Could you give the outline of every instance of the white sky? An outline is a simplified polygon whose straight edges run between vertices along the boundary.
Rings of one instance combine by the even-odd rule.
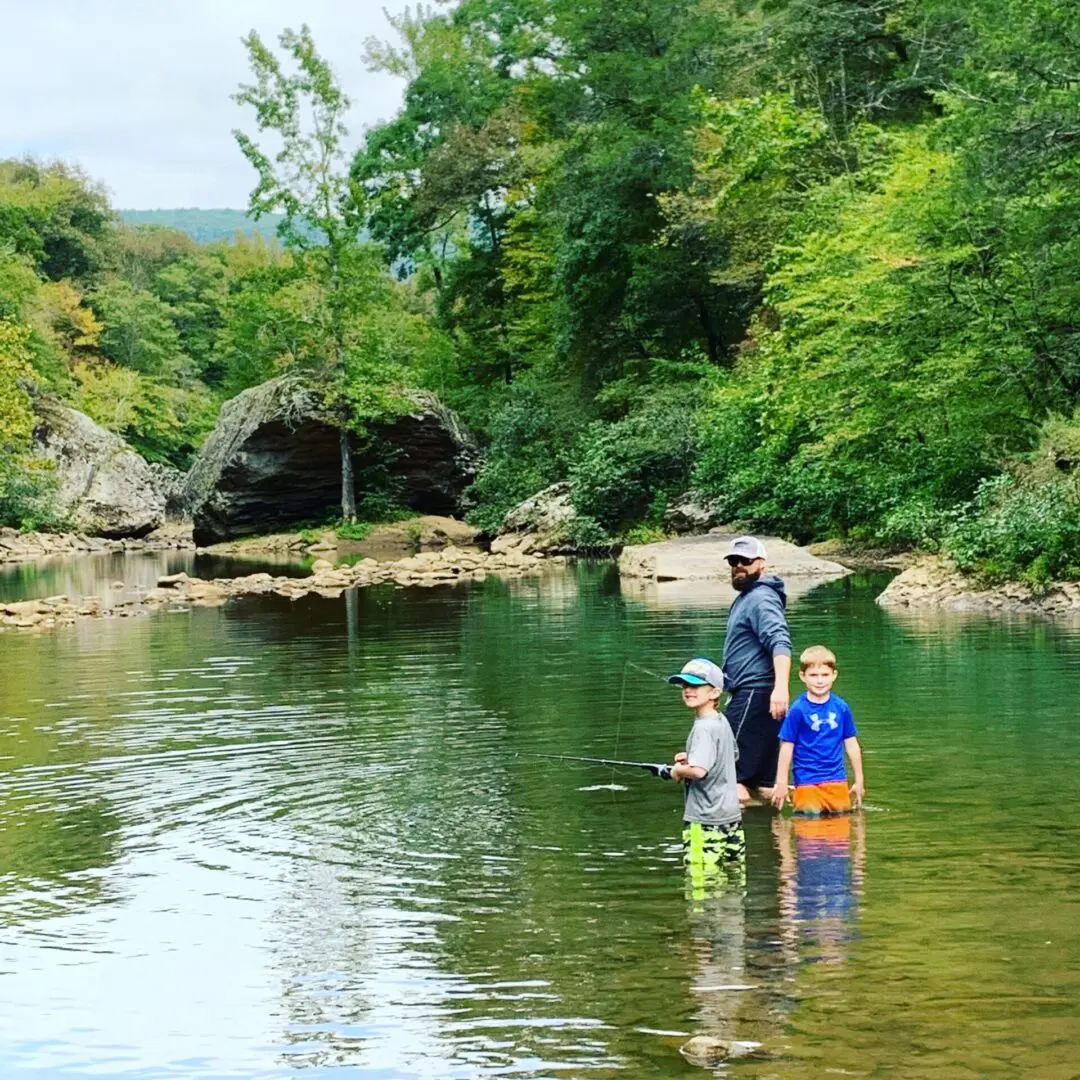
[[[285,27],[308,23],[320,53],[330,61],[354,107],[348,122],[353,146],[367,126],[392,116],[400,105],[405,83],[384,73],[368,73],[363,62],[364,38],[397,39],[382,10],[400,12],[406,0],[66,0],[0,0],[0,157],[30,155],[79,163],[93,179],[105,183],[117,208],[245,207],[255,178],[230,133],[237,126],[255,135],[254,115],[229,99],[241,81],[251,81],[241,38],[253,28],[270,44]]]

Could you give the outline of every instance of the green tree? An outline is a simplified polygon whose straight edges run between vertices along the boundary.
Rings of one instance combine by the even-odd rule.
[[[279,210],[284,216],[277,233],[321,292],[323,303],[310,313],[327,339],[324,374],[338,403],[342,481],[342,518],[348,523],[356,520],[355,485],[343,388],[347,372],[348,322],[372,280],[370,255],[363,250],[363,209],[358,186],[352,182],[344,162],[345,116],[350,103],[329,66],[317,52],[307,25],[298,32],[284,30],[278,42],[296,68],[288,74],[277,57],[253,31],[244,41],[256,83],[243,86],[235,99],[254,108],[259,132],[271,132],[281,145],[273,155],[244,133],[234,132],[242,152],[258,173],[258,183],[250,196],[249,211],[254,218]]]
[[[28,328],[5,319],[0,321],[0,444],[6,453],[16,453],[28,448],[33,426],[33,417],[30,400],[24,384],[31,378],[30,353],[28,345],[30,333]]]
[[[31,328],[0,317],[0,523],[29,529],[56,523],[51,501],[53,486],[51,475],[36,465],[29,456],[33,426],[33,413],[27,387],[33,382],[31,339]]]
[[[106,281],[92,296],[92,305],[105,326],[100,335],[100,353],[117,364],[172,384],[180,383],[190,374],[170,308],[150,292],[135,288],[123,279],[115,278]]]
[[[17,253],[28,256],[39,274],[52,280],[85,278],[102,268],[113,222],[112,213],[103,189],[91,183],[81,170],[58,162],[45,165],[32,159],[0,161],[0,242],[9,241]]]

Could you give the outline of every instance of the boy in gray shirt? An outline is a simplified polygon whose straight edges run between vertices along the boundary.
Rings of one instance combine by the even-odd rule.
[[[686,750],[675,755],[673,764],[660,775],[684,783],[684,860],[690,872],[695,892],[734,868],[742,875],[745,858],[745,844],[736,779],[735,742],[731,727],[717,709],[723,686],[723,676],[718,666],[705,658],[695,658],[686,664],[680,673],[669,677],[668,682],[681,687],[683,702],[695,712],[695,720],[687,739]]]

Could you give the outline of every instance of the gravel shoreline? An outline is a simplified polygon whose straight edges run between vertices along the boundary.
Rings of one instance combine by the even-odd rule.
[[[159,577],[156,586],[138,597],[105,608],[96,596],[74,601],[65,595],[0,604],[0,630],[46,630],[92,619],[133,617],[157,610],[182,610],[197,606],[214,607],[241,596],[274,594],[294,600],[313,595],[334,599],[340,597],[346,589],[392,582],[400,586],[428,587],[467,581],[481,581],[491,573],[505,578],[537,573],[566,561],[561,557],[543,557],[516,551],[492,554],[449,547],[437,552],[424,552],[391,562],[381,562],[366,558],[350,566],[336,566],[325,560],[315,561],[310,577],[277,577],[265,572],[238,577],[206,580],[180,573]]]

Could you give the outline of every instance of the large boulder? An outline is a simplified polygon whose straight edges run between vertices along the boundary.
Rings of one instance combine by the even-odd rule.
[[[164,500],[166,520],[173,523],[185,521],[187,517],[184,505],[184,488],[187,474],[167,464],[156,462],[149,462],[148,467],[153,484]]]
[[[325,410],[316,389],[288,375],[248,389],[223,405],[216,425],[189,472],[182,499],[193,520],[195,543],[205,545],[249,535],[283,531],[300,523],[324,520],[340,510],[341,488],[339,429]],[[387,464],[398,502],[421,513],[454,514],[462,492],[475,475],[480,455],[472,438],[434,395],[421,391],[405,391],[409,411],[370,427],[364,446],[351,437],[356,473],[381,462]],[[363,497],[362,484],[357,484],[357,498]]]
[[[657,581],[730,579],[730,569],[724,557],[735,534],[727,531],[714,531],[704,535],[685,537],[651,544],[630,546],[623,549],[619,561],[619,569],[622,576]],[[816,557],[803,548],[774,537],[762,537],[768,556],[768,571],[784,577],[810,577],[824,580],[849,574],[851,570],[839,564]]]
[[[57,507],[73,529],[82,533],[110,538],[143,537],[165,521],[165,499],[147,462],[118,436],[101,427],[89,417],[46,396],[34,399],[35,426],[33,436],[33,455],[54,462],[59,485],[55,498]]]
[[[567,482],[559,482],[524,500],[506,514],[491,547],[492,553],[501,553],[513,550],[556,553],[574,551],[572,528],[577,516],[571,497],[571,485]]]
[[[664,513],[663,520],[664,527],[667,532],[681,535],[706,532],[711,528],[719,525],[723,519],[721,511],[721,501],[694,491],[689,491],[671,500]]]

